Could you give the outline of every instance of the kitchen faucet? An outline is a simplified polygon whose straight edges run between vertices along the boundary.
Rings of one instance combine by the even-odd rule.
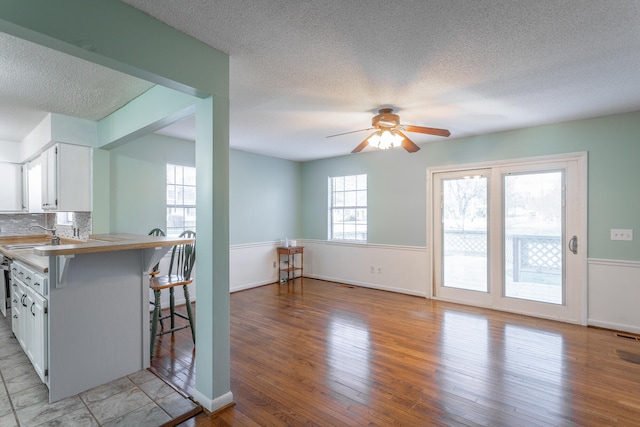
[[[55,228],[49,229],[37,224],[30,226],[30,230],[36,227],[43,229],[43,230],[51,232],[52,234],[51,244],[54,245],[58,245],[60,244],[60,240],[59,236],[56,235],[56,230]]]

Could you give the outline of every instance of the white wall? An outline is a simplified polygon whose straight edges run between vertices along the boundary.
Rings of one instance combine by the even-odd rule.
[[[21,146],[19,142],[1,141],[0,139],[0,162],[17,163],[21,162],[20,149]]]

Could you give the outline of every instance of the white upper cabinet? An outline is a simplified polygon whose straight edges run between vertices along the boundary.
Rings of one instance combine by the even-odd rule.
[[[41,167],[41,158],[38,157],[23,166],[23,176],[25,168],[27,173],[27,181],[28,189],[27,193],[28,201],[27,205],[29,213],[39,213],[43,212],[42,207],[42,192],[41,188],[42,184]]]
[[[91,202],[92,182],[91,178],[92,164],[92,149],[88,147],[68,144],[57,143],[43,152],[40,157],[42,184],[41,189],[43,211],[91,211]]]
[[[15,163],[8,163],[0,162],[0,212],[21,212],[23,209],[22,165]]]

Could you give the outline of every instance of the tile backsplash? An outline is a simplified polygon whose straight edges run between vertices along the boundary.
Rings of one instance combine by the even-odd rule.
[[[59,222],[56,224],[57,234],[62,237],[70,238],[74,239],[87,240],[92,231],[91,226],[91,212],[74,212],[71,216],[71,223],[65,223],[63,224]],[[54,213],[54,221],[56,220],[56,216]]]
[[[32,213],[0,214],[0,236],[11,236],[22,235],[45,234],[43,230],[37,228],[33,230],[29,228],[34,225],[39,225],[48,228],[56,228],[58,236],[83,240],[87,240],[91,232],[91,212],[75,212],[68,216],[70,220],[62,224],[58,223],[56,213]]]

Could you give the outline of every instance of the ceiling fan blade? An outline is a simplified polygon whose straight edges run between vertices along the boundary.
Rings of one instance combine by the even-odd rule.
[[[401,125],[404,131],[418,133],[434,135],[446,137],[450,136],[450,131],[446,129],[434,128],[425,127],[412,125]]]
[[[412,153],[416,152],[416,151],[420,150],[420,147],[411,140],[403,133],[397,130],[395,131],[404,138],[401,144],[401,145],[407,152]]]
[[[351,151],[351,153],[357,153],[363,150],[368,144],[368,138],[372,135],[370,135],[362,141],[358,146]]]
[[[363,129],[352,131],[336,134],[328,136],[325,137],[328,138],[344,135],[355,133],[359,132],[366,131],[374,129],[372,126],[371,128]]]

